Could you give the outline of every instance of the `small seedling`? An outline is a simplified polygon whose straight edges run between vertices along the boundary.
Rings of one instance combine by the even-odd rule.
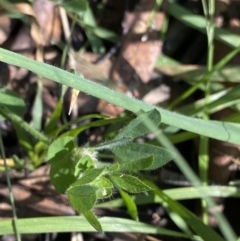
[[[150,187],[136,176],[136,171],[143,170],[150,170],[158,168],[162,166],[173,159],[173,154],[165,149],[155,146],[147,144],[134,143],[134,140],[138,137],[149,133],[149,129],[145,126],[144,121],[146,118],[152,120],[156,127],[160,124],[160,115],[158,111],[154,110],[142,114],[133,120],[112,140],[100,144],[94,147],[85,146],[81,147],[77,147],[74,137],[64,136],[60,137],[49,146],[47,158],[51,166],[50,176],[53,184],[58,192],[67,194],[69,202],[74,209],[83,215],[96,230],[102,231],[101,225],[92,210],[98,201],[112,196],[113,188],[120,190],[126,191],[125,200],[127,193],[136,194],[142,192],[152,191]],[[109,149],[116,156],[117,161],[111,163],[101,162],[98,156],[99,151]]]

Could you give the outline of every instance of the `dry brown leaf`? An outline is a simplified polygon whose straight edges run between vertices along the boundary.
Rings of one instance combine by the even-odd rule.
[[[7,39],[8,38],[11,31],[11,22],[10,18],[9,18],[5,16],[1,16],[0,19],[0,44],[3,44]]]
[[[30,4],[24,3],[17,3],[19,4],[15,4],[15,7],[18,12],[28,15],[32,17],[31,30],[30,32],[33,39],[36,44],[37,47],[36,52],[36,60],[42,62],[43,62],[43,46],[42,48],[43,42],[43,37],[40,26],[37,20],[34,10]]]
[[[154,8],[156,0],[141,0],[139,6],[136,7],[134,13],[128,13],[125,18],[124,27],[127,33],[124,38],[120,54],[117,60],[112,73],[112,79],[120,84],[124,83],[128,84],[138,76],[144,83],[148,82],[150,78],[157,59],[161,51],[162,44],[159,38],[159,31],[162,26],[164,18],[164,14],[161,12],[157,12],[154,20],[152,26],[148,26],[151,14],[151,10]]]
[[[41,30],[43,37],[43,46],[47,46],[51,43],[52,39],[55,43],[59,41],[61,37],[61,22],[58,9],[52,1],[46,0],[35,0],[33,3],[33,8],[35,15],[35,17],[41,29]]]

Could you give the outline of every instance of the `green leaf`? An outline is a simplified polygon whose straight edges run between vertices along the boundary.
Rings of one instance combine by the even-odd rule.
[[[206,34],[206,18],[200,15],[198,15],[190,11],[185,8],[174,2],[169,2],[168,6],[167,7],[167,13],[184,23],[189,26],[205,34]],[[214,26],[214,38],[223,43],[233,48],[236,48],[240,46],[240,40],[239,35],[233,33],[225,29]]]
[[[149,119],[151,120],[156,127],[157,130],[159,123],[160,125],[161,118],[160,113],[155,109],[152,110],[147,112],[146,112],[140,115],[129,123],[124,129],[120,131],[120,132],[114,139],[114,140],[125,139],[132,139],[132,140],[140,136],[142,136],[149,133],[150,132],[148,127],[145,125],[145,121]]]
[[[212,138],[236,144],[240,144],[240,135],[238,134],[240,130],[240,125],[234,123],[218,121],[203,120],[186,116],[157,107],[153,107],[153,106],[133,98],[131,98],[122,93],[114,91],[101,85],[75,75],[68,72],[47,64],[38,62],[7,50],[0,48],[0,61],[25,68],[44,77],[51,79],[57,82],[75,89],[80,90],[97,98],[105,100],[112,104],[114,104],[124,108],[132,112],[137,113],[141,110],[148,111],[155,108],[161,115],[161,122],[165,124],[174,126],[184,130]]]
[[[119,163],[120,169],[121,170],[131,171],[135,171],[149,169],[153,166],[154,157],[153,155],[142,159],[132,160],[121,162]]]
[[[77,13],[84,11],[88,10],[87,9],[87,4],[86,0],[70,0],[72,1],[68,1],[61,4],[62,7],[64,8],[68,11],[72,12]]]
[[[37,130],[41,130],[42,128],[42,124],[43,110],[43,106],[42,95],[43,89],[41,77],[38,76],[37,81],[37,92],[34,101],[32,109],[32,127],[36,129]]]
[[[8,90],[4,88],[0,88],[0,105],[2,105],[6,107],[10,110],[16,114],[20,116],[25,113],[25,105],[24,101],[19,95],[12,91]],[[1,119],[6,117],[0,116],[0,117]]]
[[[97,22],[95,19],[95,17],[91,9],[88,4],[88,6],[86,10],[83,15],[83,22],[85,27],[85,31],[86,35],[94,53],[104,53],[105,51],[105,47],[103,44],[102,40],[95,34],[93,30],[96,28],[98,28],[97,23]]]
[[[137,193],[144,192],[152,190],[151,188],[141,181],[136,177],[127,174],[121,173],[112,173],[114,174],[109,174],[109,178],[117,187],[122,189],[130,193]]]
[[[58,192],[63,193],[67,190],[72,183],[76,181],[76,179],[74,175],[74,166],[71,160],[65,159],[67,160],[62,160],[58,162],[55,162],[51,164],[50,175],[51,181],[54,186]]]
[[[144,168],[147,170],[155,169],[160,167],[164,165],[174,158],[174,154],[171,152],[165,149],[160,147],[147,144],[130,143],[127,145],[125,145],[112,150],[114,154],[120,158],[123,162],[127,162],[129,161],[134,163],[138,163],[134,161],[139,160],[143,162],[147,162],[148,158],[149,158],[153,157],[153,161],[152,165],[148,168]]]
[[[86,155],[81,158],[80,159],[75,166],[75,176],[78,177],[80,173],[86,171],[86,170],[94,168],[94,163],[90,156]]]
[[[119,192],[126,205],[127,209],[129,214],[134,220],[139,221],[137,206],[136,205],[132,198],[130,197],[128,193],[124,192],[123,190],[119,190]]]
[[[156,69],[176,79],[183,79],[191,84],[192,84],[201,78],[206,74],[206,67],[202,66],[193,66],[189,70],[189,66],[184,65],[168,57],[169,56],[160,55],[157,61],[156,65]],[[214,72],[210,78],[214,85],[218,82],[238,82],[238,77],[240,73],[239,67],[237,66],[229,66],[229,65],[219,69],[218,69]],[[174,61],[174,63],[170,62]]]
[[[114,164],[110,164],[106,167],[109,172],[115,172],[119,170],[119,164],[117,163],[112,163]]]
[[[102,28],[98,26],[92,29],[93,33],[100,38],[104,39],[110,42],[116,43],[118,42],[120,38],[119,37],[115,32],[107,30],[107,29]]]
[[[92,211],[88,211],[83,213],[82,213],[86,219],[97,231],[102,232],[103,232],[102,227],[95,215]]]
[[[171,210],[175,212],[184,219],[187,223],[199,236],[203,238],[204,241],[213,241],[211,240],[218,241],[224,241],[224,239],[216,232],[211,228],[203,223],[198,217],[186,208],[179,203],[175,201],[165,194],[164,194],[162,190],[158,188],[155,184],[149,181],[148,180],[148,185],[152,188],[154,193],[161,198],[162,202],[168,206]]]
[[[173,188],[169,189],[163,191],[166,195],[175,200],[180,200],[201,199],[202,197],[202,193],[204,193],[208,196],[226,198],[231,197],[240,198],[240,188],[227,186],[210,186],[194,187],[190,186],[192,187],[177,188]],[[147,195],[144,193],[139,194],[131,197],[136,204],[139,205],[146,205],[150,203],[157,203],[161,202],[161,198],[152,192],[151,193],[147,193]],[[119,198],[111,201],[109,201],[102,203],[97,204],[96,207],[103,208],[117,208],[125,206],[121,198]]]
[[[56,131],[57,125],[61,115],[63,106],[63,98],[60,98],[49,120],[44,129],[45,134],[49,135],[51,133]]]
[[[86,120],[94,118],[95,119],[99,119],[108,118],[104,115],[96,114],[88,114],[90,115],[86,115],[82,117],[79,117],[70,121],[69,121],[66,123],[60,126],[55,130],[54,129],[52,133],[51,131],[51,135],[54,136],[58,136],[59,134],[60,133],[70,129],[70,126],[74,124],[78,124],[83,121]]]
[[[71,188],[67,191],[68,198],[71,205],[76,211],[83,213],[89,211],[93,208],[95,204],[97,199],[96,194],[96,188],[89,185],[82,185],[84,186],[79,186]]]
[[[106,178],[101,176],[102,177],[100,177],[96,179],[92,182],[89,184],[92,186],[97,187],[97,193],[96,191],[97,199],[101,199],[111,197],[112,195],[113,184]]]
[[[70,156],[71,152],[75,146],[74,138],[72,137],[61,137],[63,138],[59,138],[50,145],[48,149],[47,158],[48,162],[51,163],[58,162],[62,160],[67,156]]]
[[[226,88],[222,91],[209,96],[209,100],[207,105],[203,99],[197,101],[179,108],[178,111],[184,114],[189,115],[195,115],[201,112],[207,107],[208,113],[214,113],[233,105],[239,102],[239,95],[240,87],[239,85],[232,88],[230,88],[226,89]]]
[[[19,232],[22,234],[51,233],[54,232],[94,232],[96,231],[86,220],[83,216],[60,216],[58,217],[39,217],[18,219],[17,225],[18,223]],[[135,233],[140,233],[171,236],[181,238],[188,238],[191,240],[199,240],[199,238],[195,236],[182,233],[170,230],[164,228],[146,224],[141,222],[137,222],[133,220],[113,217],[103,217],[98,219],[101,223],[104,232],[117,232],[124,233],[128,232]],[[0,235],[15,234],[15,230],[12,224],[12,219],[7,220],[1,220],[0,231]]]
[[[115,119],[101,119],[99,120],[90,122],[86,124],[80,126],[74,129],[72,129],[63,133],[61,136],[70,136],[75,137],[79,135],[79,134],[85,130],[90,129],[92,127],[96,127],[110,124],[115,122]]]
[[[95,35],[93,31],[87,29],[85,32],[92,48],[93,53],[103,54],[105,51],[105,49],[103,43],[101,39]]]
[[[95,168],[97,169],[88,170],[85,172],[83,176],[71,185],[71,187],[75,187],[91,183],[93,181],[101,175],[104,169],[104,168],[99,169]]]
[[[32,151],[33,150],[33,146],[35,144],[31,142],[33,142],[31,138],[30,137],[29,133],[27,133],[27,131],[19,126],[19,125],[13,122],[13,125],[17,135],[18,141],[19,144],[28,151]]]

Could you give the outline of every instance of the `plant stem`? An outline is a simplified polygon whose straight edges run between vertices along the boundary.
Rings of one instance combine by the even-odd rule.
[[[6,107],[4,106],[0,106],[0,114],[4,116],[6,118],[10,120],[21,127],[22,128],[29,133],[34,137],[39,140],[46,144],[46,145],[50,145],[51,143],[51,141],[45,136],[38,131],[36,130],[27,123],[20,117],[12,112]]]
[[[213,68],[214,45],[214,21],[215,5],[214,0],[212,0],[208,1],[208,7],[207,9],[205,0],[202,0],[202,3],[205,16],[206,20],[206,29],[208,42],[207,63],[207,74],[212,72]],[[203,186],[207,186],[208,184],[208,175],[210,158],[209,157],[209,138],[204,137],[200,136],[199,151],[198,159],[199,171],[199,176]],[[203,119],[208,120],[209,120],[208,108],[207,107],[209,102],[210,94],[210,86],[211,88],[210,80],[210,76],[208,76],[205,80],[205,107],[202,114]],[[207,205],[206,200],[202,199],[201,201],[203,220],[203,221],[207,226],[208,222]]]
[[[175,154],[175,163],[176,163],[178,167],[187,178],[192,184],[192,185],[196,187],[196,189],[201,197],[206,200],[206,205],[210,208],[211,212],[216,218],[218,221],[220,230],[221,230],[226,240],[232,241],[236,241],[236,236],[228,222],[222,213],[221,213],[216,210],[216,206],[214,202],[210,196],[202,189],[204,188],[198,188],[202,186],[200,180],[187,163],[179,152],[172,144],[164,134],[165,133],[161,133],[156,135],[156,138],[163,147],[164,147]],[[149,119],[144,119],[145,126],[146,125],[149,129],[149,130],[156,133],[156,131],[154,123]]]
[[[15,204],[14,200],[14,196],[12,190],[11,182],[9,174],[8,165],[7,165],[5,153],[3,145],[1,130],[0,131],[0,149],[1,153],[4,163],[5,172],[6,176],[6,179],[9,191],[9,197],[12,208],[13,218],[13,225],[15,234],[17,238],[17,241],[21,241],[21,237],[19,231],[17,223],[17,217]]]

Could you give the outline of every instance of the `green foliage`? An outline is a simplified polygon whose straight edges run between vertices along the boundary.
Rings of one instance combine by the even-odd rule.
[[[134,113],[137,113],[142,110],[146,112],[152,110],[154,107],[146,103],[140,101],[129,97],[119,92],[116,92],[103,86],[89,80],[52,66],[32,60],[28,58],[0,48],[0,55],[1,61],[28,69],[38,74],[62,84],[78,90],[82,90],[84,92],[124,108]],[[224,122],[224,126],[222,121],[212,121],[199,119],[186,116],[176,113],[168,111],[159,107],[155,107],[155,108],[160,114],[162,123],[205,136],[216,139],[225,141],[236,144],[240,144],[240,136],[237,134],[240,130],[240,126],[229,122]]]
[[[140,136],[142,136],[149,133],[149,128],[144,124],[147,119],[149,119],[152,121],[156,128],[157,129],[161,121],[161,117],[159,112],[155,109],[153,109],[153,110],[141,115],[141,114],[134,120],[129,123],[114,139],[115,140],[119,140],[123,138],[130,139],[132,140]]]
[[[165,149],[150,145],[145,144],[133,143],[137,137],[143,136],[149,132],[148,128],[144,125],[145,120],[151,118],[157,128],[160,123],[160,113],[154,109],[148,112],[143,112],[134,119],[111,140],[99,144],[95,147],[84,146],[78,147],[75,141],[75,137],[79,132],[79,128],[74,132],[73,136],[64,134],[57,137],[56,133],[57,124],[61,115],[62,105],[62,100],[60,100],[57,106],[45,128],[47,134],[51,136],[53,132],[56,139],[48,146],[50,141],[24,122],[18,117],[4,106],[9,106],[9,102],[15,111],[21,100],[11,93],[8,102],[2,102],[2,115],[13,120],[14,125],[18,135],[20,144],[28,151],[28,155],[32,158],[33,166],[40,165],[39,156],[43,158],[45,153],[48,161],[51,164],[50,175],[51,180],[57,191],[61,193],[67,193],[69,202],[73,208],[84,216],[93,227],[99,231],[103,231],[101,225],[92,210],[98,201],[112,196],[114,186],[120,191],[129,209],[129,212],[134,219],[137,219],[137,210],[130,198],[124,191],[135,194],[137,193],[150,191],[152,189],[138,178],[134,173],[138,170],[148,170],[158,168],[173,159],[173,155]],[[112,151],[117,157],[116,161],[111,163],[105,163],[101,162],[98,156],[98,152],[105,149]],[[42,139],[31,144],[31,138],[29,131],[35,137]],[[112,123],[102,119],[100,119],[100,125]],[[22,162],[15,158],[20,167]],[[81,131],[86,128],[81,127]],[[65,127],[60,129],[64,131]],[[102,118],[99,114],[97,117]]]
[[[119,192],[127,207],[129,215],[133,218],[131,219],[133,219],[137,221],[139,220],[138,215],[137,205],[136,204],[130,196],[129,194],[122,190],[119,190]]]
[[[18,222],[19,229],[21,233],[29,234],[59,232],[92,232],[96,231],[92,226],[87,223],[84,217],[74,216],[65,216],[59,217],[51,217],[29,218],[19,219]],[[146,224],[141,222],[137,222],[133,220],[119,218],[113,217],[104,217],[100,219],[102,224],[104,232],[125,232],[144,233],[152,234],[156,235],[157,234],[176,237],[187,238],[191,240],[201,240],[199,237],[170,230]],[[0,235],[9,234],[14,234],[14,228],[12,224],[12,220],[2,220],[0,227]]]
[[[130,193],[137,193],[149,191],[151,190],[151,188],[137,178],[133,176],[127,174],[121,173],[112,173],[110,174],[109,175],[109,179],[113,182],[115,186],[126,191]]]
[[[0,94],[1,106],[5,106],[6,107],[11,111],[17,115],[21,116],[25,111],[26,107],[24,102],[22,98],[20,98],[20,96],[14,92],[6,89],[3,88],[3,86],[0,90]],[[3,119],[7,116],[4,116],[0,115],[0,118]]]
[[[99,231],[102,231],[101,225],[93,214],[92,210],[97,201],[111,196],[114,186],[120,190],[124,190],[130,193],[137,193],[150,191],[152,189],[137,177],[130,174],[138,170],[154,169],[163,165],[173,159],[173,155],[165,149],[154,146],[135,143],[128,143],[138,137],[146,134],[150,131],[144,126],[143,122],[145,118],[151,118],[155,121],[156,127],[160,122],[160,117],[158,111],[154,110],[149,112],[143,113],[129,123],[113,140],[113,142],[109,141],[102,144],[100,149],[106,147],[118,156],[121,160],[111,163],[102,163],[99,159],[97,149],[99,149],[99,144],[96,148],[87,146],[81,147],[77,147],[73,137],[67,136],[62,136],[58,138],[49,146],[47,156],[48,161],[51,165],[50,175],[51,180],[57,191],[61,193],[67,193],[70,204],[75,210],[83,214],[90,224]],[[122,192],[129,207],[132,214],[133,205],[129,200],[124,192]],[[127,142],[127,146],[122,134],[128,133]],[[128,155],[123,155],[124,151]],[[136,213],[133,217],[136,219]],[[124,171],[128,171],[127,175]]]
[[[161,167],[174,158],[181,168],[181,157],[159,146],[157,142],[140,144],[136,138],[149,134],[149,129],[145,123],[152,124],[151,132],[156,131],[161,121],[165,126],[164,132],[169,134],[172,143],[180,142],[200,135],[237,144],[240,144],[239,132],[239,87],[224,89],[223,83],[214,83],[205,88],[210,79],[221,82],[226,81],[237,82],[237,67],[230,68],[233,73],[229,75],[229,67],[225,66],[239,51],[240,37],[225,30],[211,26],[213,31],[209,31],[209,23],[205,18],[196,15],[181,7],[173,1],[169,1],[167,12],[186,24],[210,36],[209,45],[213,44],[213,37],[235,49],[215,66],[197,71],[192,71],[186,81],[193,86],[177,100],[172,103],[172,107],[188,97],[197,89],[205,90],[205,98],[178,109],[179,114],[155,107],[113,91],[90,81],[84,78],[48,65],[34,61],[0,48],[0,59],[4,62],[28,69],[40,75],[107,101],[120,106],[136,114],[137,118],[133,120],[116,135],[111,133],[111,139],[94,146],[77,146],[75,139],[81,132],[92,127],[114,124],[120,124],[120,129],[127,118],[110,119],[102,115],[90,115],[78,118],[58,127],[62,113],[63,99],[59,100],[58,104],[48,122],[43,128],[44,134],[40,133],[41,127],[42,106],[41,99],[41,89],[39,88],[35,101],[34,110],[36,114],[40,113],[40,117],[35,114],[32,121],[35,130],[20,118],[25,110],[24,101],[11,91],[0,89],[0,116],[12,121],[18,137],[19,143],[26,151],[31,162],[28,166],[24,166],[24,161],[17,157],[13,157],[17,168],[27,168],[31,170],[42,164],[46,156],[51,167],[50,174],[51,180],[57,191],[67,194],[69,201],[73,208],[85,217],[65,217],[60,220],[50,219],[19,220],[20,233],[63,231],[93,231],[93,229],[100,231],[119,231],[119,226],[122,231],[153,233],[157,233],[200,240],[223,240],[223,238],[202,222],[191,212],[169,197],[176,199],[203,198],[213,195],[221,197],[231,196],[240,197],[239,187],[202,187],[162,191],[158,187],[147,181],[138,179],[138,171],[151,170]],[[113,188],[117,188],[132,218],[138,221],[137,204],[155,202],[161,202],[166,208],[175,223],[180,227],[186,227],[184,231],[193,230],[199,237],[194,236],[190,233],[184,234],[157,228],[129,220],[98,218],[94,214],[93,210],[97,203],[112,196]],[[100,28],[86,0],[72,0],[59,3],[67,12],[69,16],[84,29],[90,46],[95,53],[103,53],[105,49],[102,39],[114,42],[119,39],[117,35],[105,29]],[[227,119],[236,123],[222,121],[212,121],[192,118],[192,116],[201,117],[227,107],[230,107],[238,112]],[[214,213],[220,222],[220,227],[227,240],[236,240],[230,228],[218,214]],[[3,221],[0,230],[0,234],[14,233],[13,225],[8,221]],[[101,161],[101,151],[112,151],[112,161],[107,163]],[[183,172],[193,182],[195,177],[184,165]],[[92,118],[98,119],[82,125],[81,121]],[[79,124],[78,128],[70,129],[71,124]],[[208,156],[207,144],[203,155]],[[127,193],[142,195],[132,197]],[[157,8],[152,11],[152,16],[156,14]],[[151,189],[153,194],[145,195]],[[177,133],[182,128],[185,132]],[[204,173],[208,171],[206,166]]]
[[[147,169],[149,170],[158,168],[164,165],[168,162],[173,159],[174,155],[174,154],[167,150],[163,148],[147,144],[130,143],[117,148],[113,149],[114,154],[120,158],[123,162],[132,162],[133,166],[134,166],[134,162],[136,162],[136,160],[140,160],[140,163],[146,165],[150,165],[142,169]],[[122,164],[123,168],[125,167],[123,166],[131,166],[131,163],[126,164],[121,162],[120,165],[120,169]]]
[[[72,12],[77,13],[84,11],[88,10],[87,9],[87,4],[86,0],[70,0],[72,1],[68,1],[61,4],[62,7],[64,8],[68,11]]]
[[[148,182],[148,185],[153,188],[155,194],[159,197],[160,197],[161,201],[166,205],[173,211],[183,218],[191,228],[193,230],[201,237],[206,241],[210,241],[214,240],[219,241],[224,241],[224,239],[216,232],[208,226],[203,223],[197,216],[192,213],[186,208],[179,203],[173,200],[165,194],[164,195],[163,191],[158,188],[155,184]]]

